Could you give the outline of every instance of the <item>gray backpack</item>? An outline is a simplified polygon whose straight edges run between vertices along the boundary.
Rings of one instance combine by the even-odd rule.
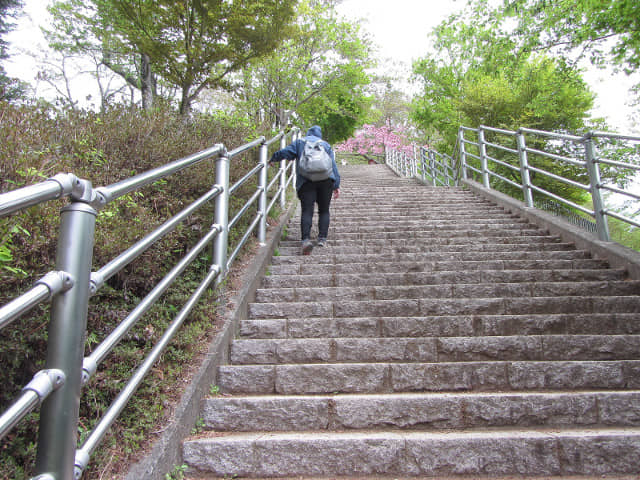
[[[333,163],[330,156],[322,145],[322,140],[313,141],[307,140],[304,147],[302,154],[298,163],[298,173],[304,177],[312,181],[319,181],[329,179],[333,169]]]

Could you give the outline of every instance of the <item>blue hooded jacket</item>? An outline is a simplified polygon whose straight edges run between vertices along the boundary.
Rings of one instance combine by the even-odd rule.
[[[271,157],[270,162],[278,162],[284,159],[291,160],[298,162],[303,153],[306,140],[315,141],[322,140],[322,134],[320,126],[314,126],[309,129],[305,138],[296,140],[286,147],[275,152]],[[333,171],[330,177],[334,182],[333,189],[336,190],[340,188],[340,177],[335,159],[335,155],[329,143],[323,140],[321,144],[325,149],[331,158],[333,163]],[[300,175],[296,175],[296,190],[299,190],[302,185],[310,180]]]

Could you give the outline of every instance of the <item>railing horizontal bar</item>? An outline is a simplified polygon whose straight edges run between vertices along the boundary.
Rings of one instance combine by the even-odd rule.
[[[493,177],[497,178],[517,188],[522,188],[522,185],[501,175],[494,172],[489,171],[489,175]]]
[[[263,135],[257,139],[249,143],[243,145],[233,150],[229,151],[227,155],[231,159],[236,156],[254,148],[260,145],[265,141],[265,137]]]
[[[585,137],[576,136],[572,135],[555,133],[556,132],[551,132],[539,130],[526,128],[521,128],[518,132],[528,133],[543,136],[560,139],[568,140],[576,142],[580,142],[585,140]]]
[[[33,391],[29,390],[23,392],[19,398],[0,416],[0,439],[4,438],[14,426],[16,426],[21,420],[38,406],[40,402],[39,396]]]
[[[253,176],[264,168],[264,165],[260,164],[259,164],[255,167],[249,172],[234,184],[229,190],[229,195],[232,195],[235,191],[236,190],[245,183]]]
[[[577,160],[567,157],[547,152],[532,148],[526,148],[525,150],[528,152],[567,163],[584,168],[586,166],[586,162]]]
[[[285,189],[289,187],[294,181],[295,177],[295,175],[290,175],[287,180],[285,187]]]
[[[267,186],[266,191],[269,192],[274,185],[275,184],[279,181],[282,174],[282,170],[278,170],[278,172]]]
[[[592,132],[591,136],[597,138],[612,138],[622,140],[636,141],[640,141],[640,136],[633,136],[613,133],[601,132],[595,131],[597,132]]]
[[[586,185],[577,182],[566,178],[535,167],[529,165],[528,170],[539,173],[548,177],[569,185],[588,191],[590,190],[590,187]]]
[[[31,289],[9,303],[0,308],[0,330],[10,324],[22,315],[41,303],[52,298],[55,295],[72,287],[74,282],[70,275],[64,272],[52,271],[37,281]]]
[[[48,286],[39,284],[41,285],[36,285],[19,297],[0,308],[0,330],[6,327],[22,315],[41,303],[51,298],[51,293]]]
[[[517,135],[517,132],[509,130],[492,127],[484,125],[481,125],[480,128],[484,130],[513,136]]]
[[[4,412],[0,418],[0,439],[6,435],[15,425],[53,392],[65,383],[65,374],[60,370],[52,369],[38,371],[32,379],[22,390],[21,396],[12,405],[8,410]]]
[[[592,217],[595,217],[595,211],[587,209],[570,201],[563,198],[535,185],[531,185],[531,189],[537,192],[541,193],[569,206],[589,215]]]
[[[466,168],[475,172],[479,174],[483,173],[482,172],[481,170],[472,166],[468,164],[467,164]]]
[[[640,200],[640,195],[629,192],[612,186],[602,184],[598,186],[600,187],[599,188],[609,191],[613,192],[630,197],[631,197],[637,200]]]
[[[191,311],[215,279],[220,273],[220,266],[214,265],[210,269],[206,277],[184,306],[166,331],[114,401],[90,435],[85,441],[81,449],[76,452],[76,468],[82,471],[87,467],[85,462],[98,445],[107,431],[119,415],[140,384],[178,331]]]
[[[256,228],[262,218],[262,214],[257,214],[254,220],[230,256],[227,262],[227,270],[230,269],[233,262],[240,251],[247,241],[250,236]]]
[[[222,144],[218,144],[210,148],[160,167],[156,168],[135,176],[114,184],[96,189],[104,198],[107,203],[134,190],[141,188],[212,157],[219,156],[224,153],[225,149]]]
[[[481,161],[481,157],[478,155],[473,154],[469,152],[466,152],[466,156],[471,157],[480,161]]]
[[[479,130],[480,129],[468,127],[462,126],[459,128],[465,131],[476,132],[476,134]]]
[[[244,205],[230,222],[228,227],[230,231],[253,203],[254,204],[260,196],[262,192],[262,189],[258,189],[254,194]]]
[[[515,149],[514,149],[490,142],[485,142],[485,146],[491,147],[510,153],[517,155],[519,152]]]
[[[268,146],[280,140],[285,134],[285,132],[280,132],[280,133],[271,139],[267,141],[264,142],[265,145]]]
[[[278,199],[278,194],[280,193],[279,189],[274,196],[270,201],[267,207],[266,214],[267,212],[267,216],[270,213],[273,206],[279,198]]]
[[[171,232],[183,221],[195,211],[222,193],[222,187],[215,185],[214,187],[186,208],[128,249],[97,271],[91,274],[91,291],[93,295],[98,291],[107,280],[120,271],[143,253],[156,242]]]
[[[471,140],[469,140],[462,138],[463,143],[476,146],[477,147],[479,147],[479,143]]]
[[[604,210],[603,214],[604,213],[609,216],[617,219],[629,224],[633,225],[637,227],[640,227],[640,223],[630,218],[612,211],[610,210]]]
[[[630,164],[632,163],[614,161],[606,159],[597,159],[598,163],[614,166],[620,167],[625,169],[629,169],[633,170],[640,171],[640,165]]]
[[[109,336],[94,349],[90,356],[85,358],[85,371],[90,376],[95,372],[94,367],[100,364],[111,351],[137,322],[141,316],[145,313],[170,286],[173,282],[189,265],[208,244],[220,233],[221,227],[215,224],[210,231],[193,247],[187,255],[183,257],[159,283],[154,288],[110,334]]]
[[[487,155],[486,157],[487,159],[492,161],[497,164],[501,165],[511,170],[516,171],[520,171],[520,168],[503,161]]]
[[[54,177],[39,183],[0,194],[0,217],[4,217],[21,210],[44,202],[57,199],[70,194],[73,189],[73,185],[79,180],[73,174],[59,174]]]

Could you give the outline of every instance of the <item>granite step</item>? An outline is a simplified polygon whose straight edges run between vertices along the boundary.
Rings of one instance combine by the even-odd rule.
[[[575,269],[579,270],[600,269],[606,269],[608,265],[607,261],[582,258],[565,260],[550,259],[546,260],[503,260],[481,261],[434,261],[424,260],[421,255],[398,255],[386,254],[375,256],[340,256],[341,262],[331,262],[332,256],[284,257],[279,256],[272,259],[272,264],[269,268],[269,275],[316,275],[331,274],[398,273],[436,272],[460,270],[464,271],[477,270],[499,271],[536,270],[560,270]]]
[[[393,429],[414,431],[457,430],[480,428],[518,427],[523,428],[580,426],[584,428],[625,427],[640,427],[640,390],[630,391],[592,391],[574,392],[446,393],[353,394],[305,396],[301,395],[225,396],[210,397],[204,401],[202,416],[206,429],[218,432],[253,432],[368,430]]]
[[[419,363],[489,361],[524,361],[635,360],[640,359],[640,335],[515,335],[511,336],[433,337],[350,338],[288,339],[236,339],[231,343],[230,360],[233,365],[251,365],[332,363],[402,363],[415,362]]]
[[[587,292],[594,296],[627,296],[640,295],[640,281],[621,281],[541,282],[534,278],[533,281],[517,283],[475,283],[471,284],[457,283],[444,283],[428,285],[406,285],[360,286],[273,288],[261,288],[256,291],[255,303],[272,303],[368,301],[411,299],[465,299],[469,301],[476,298],[546,297],[559,296],[579,296]]]
[[[315,338],[369,338],[483,336],[536,335],[640,335],[640,322],[637,313],[550,314],[538,314],[508,315],[471,315],[416,317],[399,317],[299,318],[276,318],[272,319],[242,320],[239,327],[240,338],[254,339]]]
[[[574,296],[532,297],[453,299],[413,299],[325,302],[251,303],[248,307],[248,315],[250,319],[322,317],[327,318],[389,316],[411,317],[453,315],[500,315],[594,313],[608,312],[613,313],[640,313],[640,297],[636,295],[632,296],[608,296],[600,297],[590,296]]]
[[[624,390],[640,389],[640,360],[591,361],[485,361],[421,363],[362,363],[243,365],[221,365],[218,372],[218,385],[222,394],[263,395],[269,394],[308,395],[344,393],[447,392],[494,392],[577,391],[595,389]]]
[[[295,284],[297,288],[304,287],[338,287],[373,286],[424,285],[494,283],[521,283],[534,281],[543,282],[611,281],[622,281],[625,277],[625,271],[621,269],[593,269],[589,270],[486,270],[422,272],[345,274],[291,275],[275,275],[271,273],[262,280],[262,289],[283,289]]]
[[[638,471],[637,460],[640,456],[640,431],[635,428],[615,429],[569,429],[560,431],[552,428],[519,431],[423,432],[332,432],[250,433],[218,438],[195,438],[184,443],[184,459],[187,464],[227,478],[242,477],[265,478],[307,476],[322,478],[329,476],[354,476],[360,478],[374,478],[379,475],[431,476],[441,478],[447,476],[479,478],[513,476],[520,478],[581,475],[633,474]]]

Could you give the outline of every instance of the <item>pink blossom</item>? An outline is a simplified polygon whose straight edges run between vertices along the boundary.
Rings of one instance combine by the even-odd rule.
[[[385,153],[385,148],[397,150],[413,156],[414,148],[404,132],[394,130],[390,125],[378,126],[369,124],[365,124],[361,129],[357,131],[355,136],[335,146],[335,150],[339,152],[356,153],[363,155],[370,154],[378,155]]]

